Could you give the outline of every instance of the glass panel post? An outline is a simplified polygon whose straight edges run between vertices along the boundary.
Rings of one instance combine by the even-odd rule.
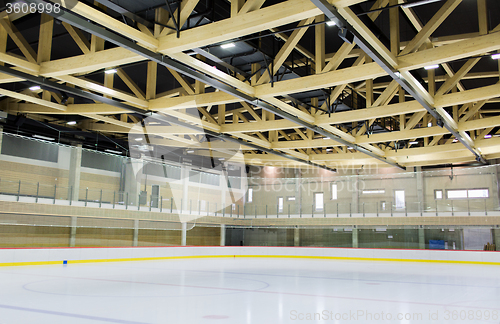
[[[34,202],[38,203],[39,193],[39,181],[37,184],[36,199],[36,201]],[[70,206],[71,204],[71,197],[70,199]]]

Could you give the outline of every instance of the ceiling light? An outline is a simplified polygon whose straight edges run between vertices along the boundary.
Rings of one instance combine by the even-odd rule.
[[[217,160],[222,161],[226,160],[224,159],[226,158],[220,158]]]
[[[53,141],[56,139],[54,138],[48,137],[40,135],[39,135],[36,134],[32,136],[35,138],[51,141]]]
[[[331,140],[331,138],[329,137],[323,137],[323,139],[327,140]]]
[[[228,44],[224,44],[220,46],[222,49],[226,49],[230,48],[235,47],[235,44],[233,43],[226,43]]]
[[[427,126],[428,127],[432,127],[432,122],[429,122]]]
[[[490,134],[486,135],[485,134],[484,138],[487,139],[492,137],[492,135],[488,135]]]
[[[194,150],[187,150],[187,153],[194,153]]]
[[[109,70],[105,70],[104,73],[107,74],[112,74],[117,72],[117,70],[115,69],[107,69]]]
[[[337,24],[333,21],[329,21],[325,23],[329,26],[334,26]]]
[[[121,151],[117,151],[109,149],[106,149],[105,152],[114,153],[116,154],[120,154],[121,156],[122,152]]]
[[[494,54],[490,57],[493,59],[500,59],[500,53],[496,54]]]
[[[409,144],[411,145],[415,145],[419,143],[418,141],[410,141]]]
[[[349,147],[346,148],[349,149],[349,150],[354,148],[352,147],[349,146]]]
[[[328,152],[332,151],[334,150],[330,148],[325,150]]]
[[[436,69],[440,66],[438,65],[432,65],[428,66],[425,66],[424,69],[427,70],[431,70]]]
[[[139,137],[135,138],[135,141],[142,141],[143,138],[142,137]]]
[[[29,90],[34,91],[40,90],[42,88],[39,86],[33,86],[29,88]]]
[[[67,122],[67,125],[75,125],[78,123],[75,121],[71,121]]]
[[[442,0],[421,0],[423,1],[418,1],[404,4],[400,7],[405,8],[409,8],[413,7],[427,4],[440,1]]]
[[[453,139],[452,143],[453,142],[454,143],[458,142],[458,139]]]

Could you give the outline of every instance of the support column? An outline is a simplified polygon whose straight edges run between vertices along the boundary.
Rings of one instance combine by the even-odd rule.
[[[294,246],[300,246],[300,231],[298,227],[296,228],[294,228]]]
[[[422,208],[425,208],[425,203],[424,186],[424,182],[423,173],[420,166],[416,166],[416,182],[417,196],[417,200],[420,204],[419,209],[423,212]]]
[[[181,246],[186,246],[187,229],[187,223],[183,222],[182,224],[181,222],[182,227],[181,238]]]
[[[225,246],[226,236],[226,231],[225,224],[221,224],[220,233],[220,246]]]
[[[302,188],[301,183],[302,179],[301,170],[296,168],[295,173],[295,186],[296,200],[296,204],[295,202],[296,209],[295,213],[300,215],[300,211],[302,207]]]
[[[82,144],[78,144],[73,148],[71,149],[70,158],[69,174],[68,185],[70,189],[68,191],[68,199],[71,199],[73,201],[78,201],[79,197],[80,181],[81,166],[82,158]]]
[[[186,214],[189,210],[189,178],[190,168],[186,166],[182,166],[181,169],[182,191],[182,212]],[[181,206],[180,202],[176,202],[177,210]]]
[[[352,199],[351,204],[351,211],[353,214],[358,212],[359,196],[358,188],[359,184],[358,183],[358,179],[357,170],[353,171],[353,176],[351,182],[351,189],[352,193],[351,195]]]
[[[76,241],[77,217],[75,216],[71,216],[71,222],[70,233],[70,237],[69,246],[71,247],[75,247]]]
[[[424,249],[426,248],[425,243],[425,230],[424,228],[420,228],[418,229],[419,239],[419,249]]]
[[[3,136],[3,128],[4,127],[0,126],[0,155],[1,153],[2,144]]]
[[[136,247],[138,246],[138,242],[139,226],[139,220],[135,218],[134,223],[133,241],[133,246]]]
[[[354,248],[358,248],[358,230],[357,228],[353,228],[352,231],[352,247]]]

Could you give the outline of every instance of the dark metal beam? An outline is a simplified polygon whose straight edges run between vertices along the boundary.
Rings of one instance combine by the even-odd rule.
[[[154,52],[139,45],[125,37],[117,34],[78,16],[69,11],[61,10],[60,13],[49,13],[54,17],[108,41],[114,44],[129,50],[147,59],[174,70],[180,73],[232,95],[241,100],[270,112],[283,118],[294,122],[303,127],[311,130],[319,134],[332,139],[343,145],[350,146],[356,150],[378,160],[404,170],[404,168],[396,163],[376,154],[371,151],[343,139],[337,135],[315,125],[305,121],[262,100],[248,95],[216,79],[199,72],[160,53]],[[37,4],[46,2],[46,0],[24,0],[28,2]]]
[[[454,136],[470,151],[475,155],[477,161],[486,164],[485,160],[477,150],[470,145],[466,139],[443,118],[433,105],[433,103],[429,102],[421,93],[422,89],[420,90],[417,88],[419,84],[411,74],[405,77],[393,66],[372,46],[368,40],[364,39],[352,25],[337,11],[335,7],[325,0],[311,0],[329,19],[335,21],[340,30],[339,35],[343,35],[344,40],[349,42],[349,37],[345,37],[350,33],[354,36],[353,41],[369,56],[378,64],[383,68],[385,72],[395,80],[408,93],[424,107],[428,112]]]

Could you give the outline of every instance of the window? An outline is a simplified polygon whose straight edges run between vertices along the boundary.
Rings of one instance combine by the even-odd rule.
[[[395,205],[396,209],[400,209],[405,208],[405,194],[404,190],[396,190],[394,191],[395,199]]]
[[[296,199],[296,197],[294,196],[288,196],[287,199],[287,201],[295,201]]]
[[[331,186],[331,200],[337,200],[337,185],[336,183],[332,183]]]
[[[482,198],[488,198],[489,196],[489,190],[487,189],[453,189],[451,190],[447,190],[447,198],[450,199],[465,199],[469,198],[473,199]]]
[[[385,192],[385,190],[383,189],[366,189],[368,190],[363,190],[362,193],[365,194],[384,194]]]
[[[434,190],[434,195],[436,200],[443,199],[443,191],[441,190]]]
[[[284,201],[283,197],[278,197],[278,212],[283,212],[283,209]]]
[[[324,204],[323,193],[315,193],[314,196],[314,200],[315,210],[318,211],[323,210]]]
[[[248,203],[252,203],[253,201],[253,188],[249,188],[248,190],[248,194],[247,201]]]
[[[467,192],[467,190],[447,190],[447,198],[450,199],[464,199],[468,197]]]
[[[468,190],[468,197],[471,198],[488,198],[489,196],[489,194],[488,189],[472,189]]]
[[[205,211],[206,209],[206,202],[205,200],[201,200],[200,205],[200,211]]]

